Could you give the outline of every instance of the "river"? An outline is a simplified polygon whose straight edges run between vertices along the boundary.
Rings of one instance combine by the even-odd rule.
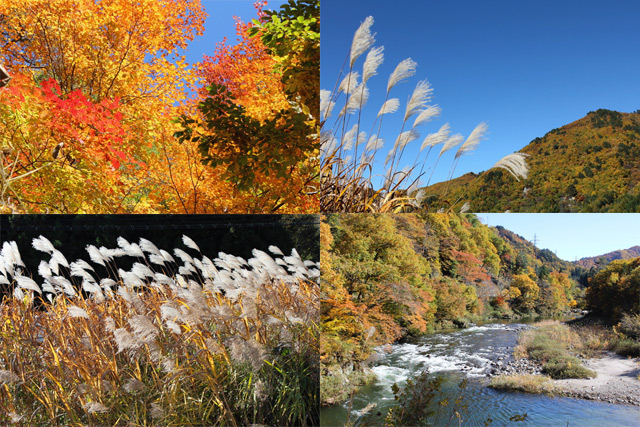
[[[444,376],[443,393],[451,402],[460,394],[457,384],[463,379],[468,379],[462,402],[466,409],[462,426],[482,426],[489,416],[493,421],[492,426],[599,426],[640,426],[640,408],[564,397],[552,397],[513,392],[498,391],[488,387],[486,374],[492,369],[491,363],[506,363],[512,358],[511,353],[520,331],[527,326],[519,323],[492,323],[461,330],[440,332],[416,338],[404,343],[392,345],[390,351],[379,350],[380,358],[373,368],[378,380],[364,388],[353,399],[349,418],[347,404],[324,408],[321,413],[321,426],[342,426],[348,418],[353,422],[358,418],[359,411],[370,403],[376,403],[377,407],[371,412],[386,411],[394,401],[391,384],[405,385],[407,379],[415,376],[427,368],[432,375]],[[510,416],[527,414],[526,422],[509,422]],[[447,425],[446,417],[436,420],[436,425]],[[450,425],[458,425],[458,421],[452,421]]]

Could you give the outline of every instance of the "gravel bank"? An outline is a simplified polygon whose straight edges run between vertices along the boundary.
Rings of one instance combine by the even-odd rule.
[[[602,358],[585,360],[584,366],[597,372],[598,376],[592,379],[575,379],[555,380],[554,385],[558,391],[565,395],[584,399],[604,401],[609,403],[628,404],[640,406],[640,381],[638,377],[640,373],[640,359],[628,359],[613,353],[607,352]]]

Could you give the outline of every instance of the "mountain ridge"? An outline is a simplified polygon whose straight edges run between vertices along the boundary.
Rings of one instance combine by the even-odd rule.
[[[600,109],[590,112],[584,117],[561,127],[549,131],[543,136],[534,139],[519,151],[528,155],[529,176],[525,180],[517,181],[505,170],[496,168],[476,174],[470,173],[443,183],[437,183],[423,189],[425,197],[423,205],[428,211],[430,206],[450,207],[457,212],[466,201],[470,203],[469,212],[640,212],[640,136],[640,110],[629,113]]]

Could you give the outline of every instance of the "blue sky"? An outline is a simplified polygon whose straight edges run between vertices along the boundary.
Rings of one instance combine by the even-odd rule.
[[[226,36],[230,45],[236,45],[235,22],[234,15],[239,17],[245,22],[249,22],[253,19],[257,18],[256,10],[253,6],[255,0],[201,0],[203,6],[208,15],[205,24],[205,30],[203,36],[197,36],[194,40],[189,43],[188,48],[184,53],[186,55],[187,61],[191,64],[202,61],[203,54],[212,56],[214,54],[216,43],[221,41]],[[278,10],[282,4],[288,3],[284,0],[269,0],[265,9],[271,9]]]
[[[591,0],[485,1],[461,0],[390,1],[372,0],[321,0],[321,88],[332,90],[339,71],[348,53],[355,30],[369,14],[375,19],[372,31],[377,33],[375,46],[384,46],[385,61],[368,83],[372,94],[363,115],[364,130],[369,131],[372,120],[383,102],[388,76],[400,61],[410,57],[418,63],[417,74],[392,90],[391,95],[400,99],[401,107],[397,113],[385,116],[382,135],[386,142],[384,156],[398,135],[406,102],[418,81],[426,78],[434,88],[433,102],[442,108],[442,117],[420,128],[421,137],[407,148],[418,148],[427,134],[437,131],[445,122],[449,122],[454,133],[461,133],[466,137],[479,122],[486,121],[489,126],[488,139],[482,142],[474,154],[463,157],[457,167],[455,177],[470,171],[479,172],[487,169],[503,156],[515,152],[546,132],[584,117],[587,112],[601,108],[629,112],[640,109],[640,56],[636,53],[640,40],[640,4],[637,0],[595,1]],[[456,149],[443,156],[436,169],[433,182],[445,179]],[[405,151],[403,164],[413,163],[418,150]],[[354,67],[361,73],[364,54]],[[434,154],[436,147],[426,166],[433,166]],[[384,169],[378,167],[375,171],[381,174]]]
[[[620,249],[625,249],[640,244],[640,214],[619,214],[615,213],[597,214],[554,214],[550,213],[532,214],[509,213],[505,214],[491,214],[484,213],[476,215],[482,222],[491,226],[501,225],[505,228],[516,233],[530,241],[536,236],[538,242],[537,247],[541,249],[549,249],[555,252],[560,258],[570,261],[584,257],[596,256]]]

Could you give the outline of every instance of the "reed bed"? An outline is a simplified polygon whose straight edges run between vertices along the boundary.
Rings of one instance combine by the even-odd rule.
[[[246,425],[319,425],[318,263],[302,260],[294,249],[290,257],[271,246],[272,256],[256,249],[249,260],[221,253],[214,260],[202,255],[193,239],[182,238],[188,250],[174,249],[175,257],[144,239],[132,244],[120,237],[118,249],[87,247],[91,263],[81,260],[70,263],[42,236],[34,241],[33,246],[50,256],[38,267],[39,282],[27,274],[15,243],[5,242],[0,253],[0,282],[10,294],[0,305],[0,425],[125,425],[129,426]],[[133,262],[129,271],[118,266]]]
[[[430,104],[434,90],[426,79],[419,82],[406,103],[403,120],[392,145],[386,144],[381,136],[382,124],[386,115],[396,113],[401,107],[400,99],[392,97],[392,90],[399,84],[415,75],[417,63],[410,58],[401,61],[388,78],[384,102],[373,110],[379,112],[374,116],[363,112],[370,98],[369,81],[375,76],[384,59],[383,46],[375,47],[375,34],[371,32],[374,19],[367,16],[355,33],[348,56],[332,90],[321,90],[320,112],[321,116],[321,212],[394,212],[416,210],[434,210],[451,211],[456,205],[461,212],[471,208],[465,201],[447,199],[448,183],[452,178],[460,158],[474,151],[487,134],[488,126],[483,122],[477,125],[467,138],[458,133],[452,135],[450,124],[446,123],[422,139],[419,130],[441,115],[441,107]],[[423,177],[428,187],[441,156],[457,147],[455,156],[447,174],[447,184],[439,196],[445,205],[439,207],[427,206],[425,195]],[[503,168],[517,179],[526,178],[528,171],[524,153],[513,153],[499,160],[492,168]],[[419,155],[405,164],[403,157],[410,144],[420,143]],[[375,162],[384,164],[384,173],[378,180],[373,174]],[[439,145],[439,152],[430,167],[429,154]],[[355,66],[366,52],[361,73]],[[379,179],[382,185],[374,185]],[[375,116],[372,122],[366,120]],[[382,152],[386,148],[386,155]]]

